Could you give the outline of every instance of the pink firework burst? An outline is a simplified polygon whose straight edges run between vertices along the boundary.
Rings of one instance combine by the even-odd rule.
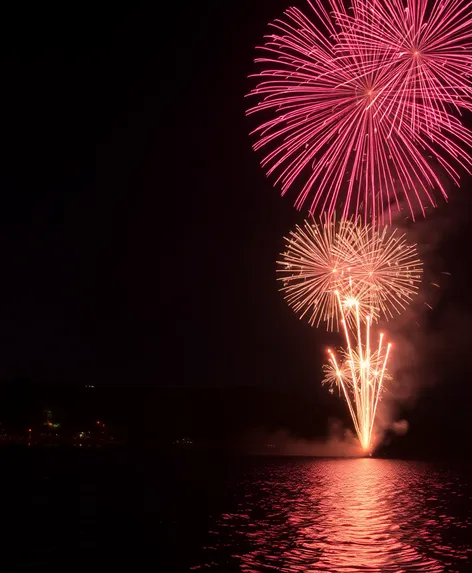
[[[266,37],[262,58],[255,59],[263,68],[257,75],[259,83],[249,95],[259,99],[258,104],[248,109],[248,114],[264,112],[268,118],[253,132],[259,137],[253,148],[269,150],[261,162],[269,175],[277,174],[276,184],[281,184],[283,195],[292,187],[299,193],[294,205],[299,209],[307,205],[310,214],[324,212],[331,216],[336,209],[345,218],[351,213],[375,221],[391,221],[393,207],[399,210],[404,199],[413,217],[419,208],[424,215],[426,205],[435,205],[434,189],[447,198],[446,190],[437,170],[438,164],[457,185],[460,166],[471,172],[472,135],[443,104],[431,105],[431,99],[416,99],[411,95],[399,99],[391,86],[392,52],[361,41],[364,36],[362,26],[353,27],[352,19],[341,3],[331,0],[332,18],[318,0],[311,5],[314,13],[313,22],[296,8],[287,9],[283,18],[272,23],[274,33]],[[365,4],[355,3],[354,14],[366,12]],[[415,92],[417,83],[413,82],[408,90]]]
[[[419,104],[424,106],[426,113],[421,116],[426,125],[421,126],[426,130],[437,122],[437,113],[446,112],[451,106],[459,111],[460,107],[471,108],[472,42],[472,20],[470,2],[462,0],[353,0],[354,16],[346,17],[345,10],[338,10],[333,14],[343,29],[342,36],[348,50],[353,45],[374,55],[373,65],[385,70],[385,83],[383,94],[387,95],[387,107],[393,108],[396,119],[402,122],[404,108],[414,107],[411,114],[412,128],[415,128],[415,106]]]

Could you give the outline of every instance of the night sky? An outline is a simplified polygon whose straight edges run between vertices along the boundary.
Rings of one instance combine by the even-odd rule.
[[[293,208],[294,195],[281,198],[259,166],[260,157],[252,151],[249,132],[255,125],[244,114],[255,45],[261,42],[267,23],[282,13],[287,1],[243,1],[235,3],[208,2],[175,9],[115,5],[108,10],[78,6],[19,8],[2,14],[2,83],[0,243],[2,278],[0,285],[0,376],[9,381],[25,377],[39,383],[66,385],[90,383],[112,385],[175,387],[263,387],[313,393],[321,417],[326,391],[318,384],[324,348],[337,339],[296,319],[278,291],[275,260],[283,245],[283,237],[304,216]],[[464,177],[462,189],[451,188],[449,204],[442,205],[428,223],[412,228],[434,270],[452,273],[441,285],[441,296],[435,295],[435,308],[403,326],[400,335],[417,342],[418,358],[410,365],[417,379],[414,387],[433,386],[422,394],[423,420],[437,420],[439,404],[460,407],[465,420],[457,428],[463,431],[470,397],[471,374],[469,354],[471,242],[469,238],[470,180]]]

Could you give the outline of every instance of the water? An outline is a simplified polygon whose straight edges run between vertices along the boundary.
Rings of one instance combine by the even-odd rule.
[[[59,452],[41,450],[14,454],[0,453],[3,468],[0,477],[2,571],[116,571],[126,569],[148,571],[294,572],[415,571],[424,573],[472,571],[472,469],[459,465],[373,459],[247,458],[224,458],[194,453],[166,456],[152,452]]]
[[[228,478],[220,511],[215,512],[208,521],[206,535],[200,536],[201,548],[190,566],[193,571],[294,572],[308,573],[313,571],[342,572],[368,571],[377,572],[459,572],[472,570],[472,550],[470,530],[472,515],[472,475],[463,469],[426,463],[372,459],[284,459],[249,460],[236,479]],[[180,549],[185,552],[185,540]]]

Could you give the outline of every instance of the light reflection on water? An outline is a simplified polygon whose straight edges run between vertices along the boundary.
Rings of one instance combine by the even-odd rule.
[[[204,564],[197,565],[194,569],[218,564],[218,554],[231,555],[231,563],[239,562],[240,570],[246,572],[276,571],[309,573],[313,571],[346,572],[358,571],[395,572],[408,571],[427,572],[472,571],[472,552],[467,530],[471,524],[471,495],[470,484],[451,470],[423,463],[368,459],[322,460],[283,460],[253,465],[237,482],[228,485],[228,495],[235,500],[236,511],[215,516],[210,533],[211,545],[205,548],[211,558]]]

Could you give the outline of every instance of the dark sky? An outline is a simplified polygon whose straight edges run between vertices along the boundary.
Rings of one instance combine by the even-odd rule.
[[[60,10],[38,7],[2,13],[2,83],[0,245],[2,276],[0,283],[0,373],[5,380],[24,376],[42,382],[69,384],[80,382],[202,386],[266,385],[275,387],[300,386],[321,393],[319,368],[325,345],[336,339],[297,320],[276,288],[275,261],[288,231],[303,217],[292,208],[293,197],[281,198],[260,168],[248,134],[252,126],[244,114],[255,45],[261,41],[268,22],[282,13],[286,2],[244,0],[236,3],[210,2],[170,8],[113,5],[109,10],[64,4]],[[433,313],[420,321],[425,335],[416,335],[421,363],[431,363],[429,354],[434,348],[436,388],[453,388],[467,398],[470,375],[467,342],[470,312],[468,277],[471,262],[468,218],[470,183],[466,178],[461,191],[451,188],[450,199],[419,232],[424,245],[435,244],[429,256],[437,269],[452,272]]]
[[[291,315],[281,302],[274,284],[274,259],[280,247],[280,237],[297,217],[267,184],[250,149],[243,99],[255,43],[273,9],[250,9],[249,3],[222,10],[216,3],[177,14],[145,7],[96,11],[85,7],[4,12],[2,41],[3,103],[0,225],[2,272],[0,307],[0,373],[7,378],[23,376],[60,383],[76,382],[86,377],[105,382],[183,383],[252,381],[268,375],[273,367],[273,356],[281,354],[285,344],[276,331],[291,325]]]

